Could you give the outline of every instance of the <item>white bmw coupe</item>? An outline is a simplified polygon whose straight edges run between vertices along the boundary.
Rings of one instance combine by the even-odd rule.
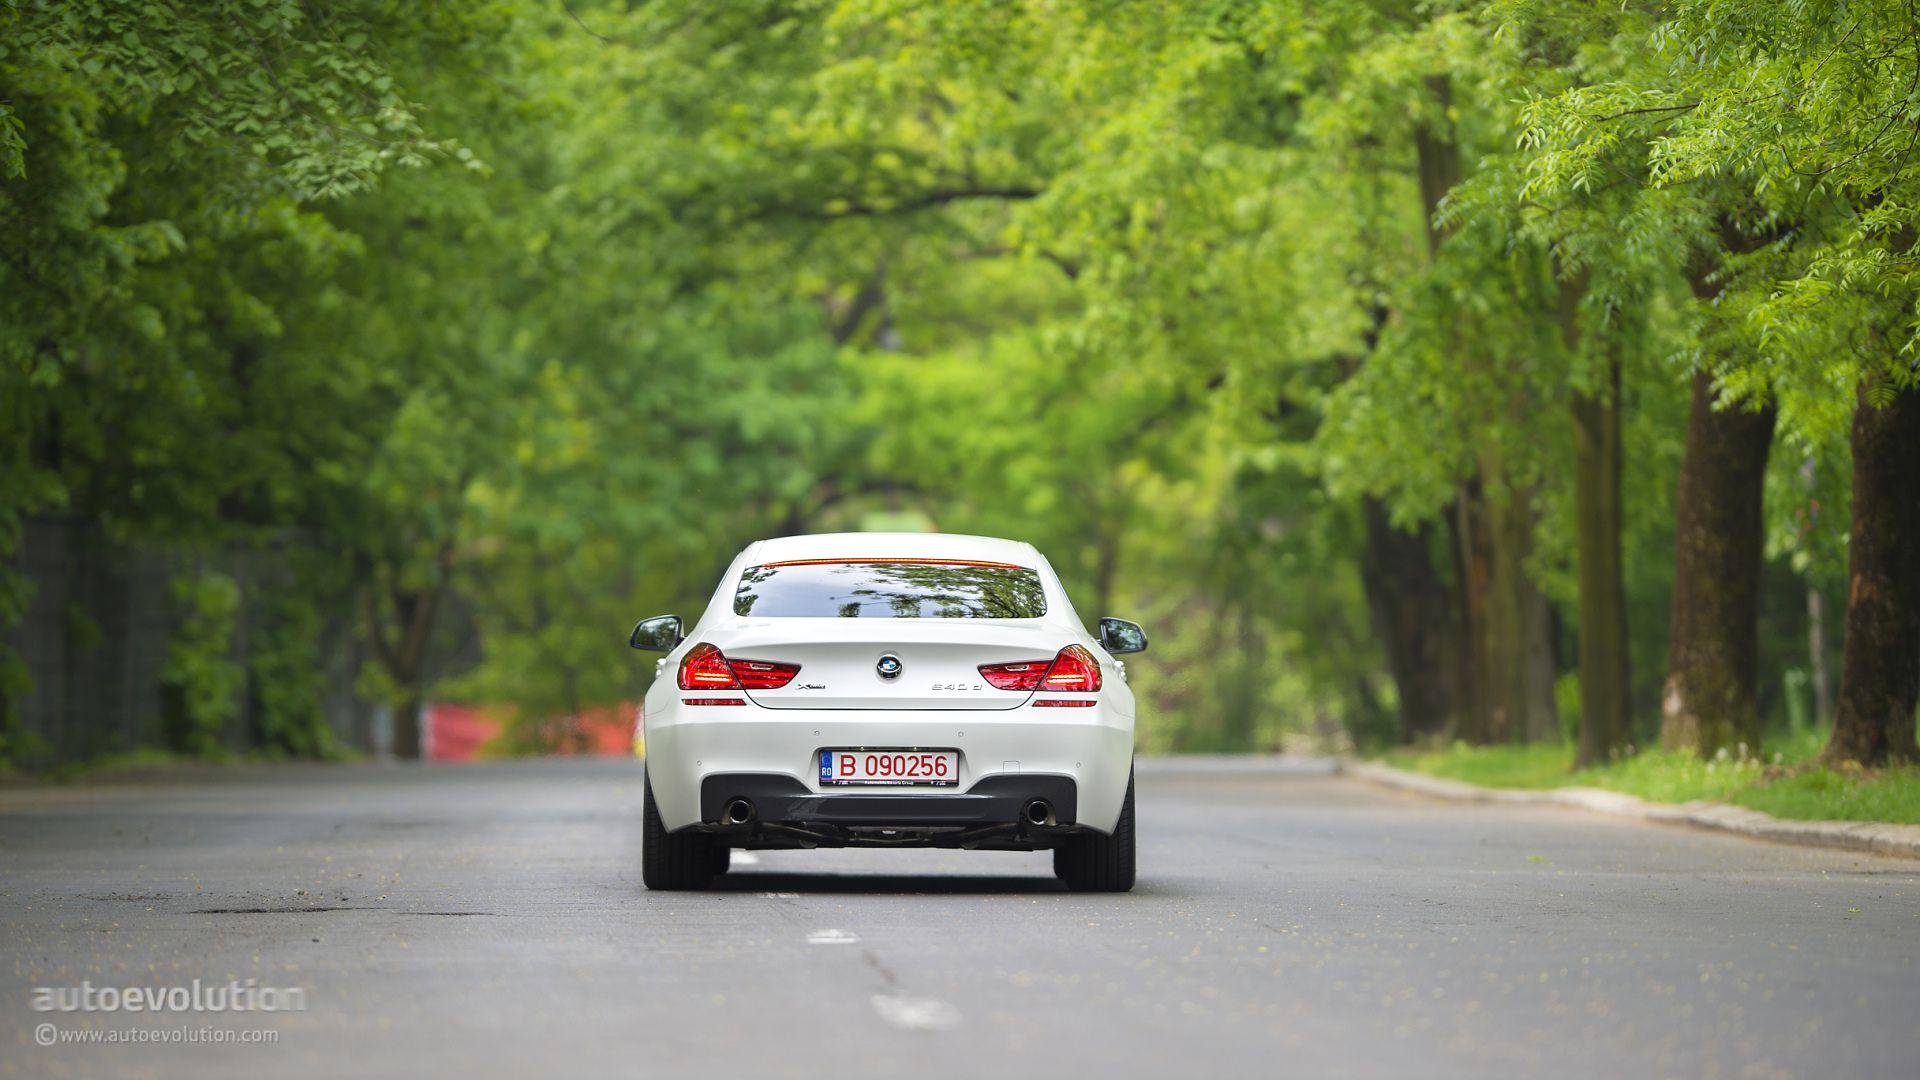
[[[1098,634],[1088,634],[1044,557],[1028,543],[960,535],[855,533],[797,536],[756,542],[733,560],[706,610],[689,630],[673,615],[640,621],[629,639],[633,648],[666,652],[640,714],[646,755],[642,878],[650,889],[703,888],[727,869],[731,849],[927,846],[1053,852],[1054,871],[1073,890],[1126,891],[1136,880],[1132,760],[1136,705],[1117,655],[1146,648],[1142,628],[1122,619],[1100,619]]]

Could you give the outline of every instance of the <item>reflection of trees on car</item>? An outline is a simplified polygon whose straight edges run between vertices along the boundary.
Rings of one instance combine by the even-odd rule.
[[[1045,593],[1037,573],[1027,568],[954,564],[852,562],[831,564],[752,567],[743,572],[733,604],[736,615],[757,614],[774,617],[1035,618],[1046,613]]]

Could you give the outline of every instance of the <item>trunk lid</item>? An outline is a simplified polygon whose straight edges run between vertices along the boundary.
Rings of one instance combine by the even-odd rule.
[[[784,688],[745,691],[754,704],[775,709],[1007,710],[1025,704],[1031,693],[996,689],[979,676],[979,665],[1030,660],[1048,661],[1073,638],[1037,620],[782,618],[737,621],[704,636],[733,660],[765,660],[800,665],[800,671]],[[880,674],[880,662],[885,655],[899,659],[898,677],[887,679]]]

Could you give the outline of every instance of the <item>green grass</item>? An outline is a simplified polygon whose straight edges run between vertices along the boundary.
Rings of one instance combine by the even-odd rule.
[[[1810,820],[1861,820],[1920,824],[1920,768],[1904,767],[1873,772],[1841,771],[1812,764],[1825,742],[1825,731],[1807,730],[1778,736],[1763,747],[1759,756],[1730,754],[1704,760],[1688,751],[1647,750],[1607,766],[1575,771],[1571,746],[1546,744],[1473,747],[1460,743],[1438,750],[1401,749],[1386,754],[1385,761],[1400,768],[1491,787],[1538,789],[1566,786],[1585,786],[1617,791],[1657,802],[1726,801],[1787,818]]]
[[[1920,824],[1920,768],[1905,766],[1880,771],[1870,775],[1816,767],[1736,792],[1730,801],[1783,818],[1814,820],[1852,820]]]
[[[134,750],[110,753],[78,761],[61,764],[45,771],[44,778],[59,783],[64,783],[103,773],[171,769],[187,765],[226,764],[232,760],[231,755],[216,759],[198,758],[159,748],[140,748]]]
[[[1577,771],[1566,781],[1571,784],[1617,791],[1656,802],[1723,801],[1736,792],[1763,779],[1769,763],[1757,758],[1732,756],[1703,760],[1690,751],[1648,750],[1608,766]]]
[[[1562,786],[1570,782],[1573,754],[1572,747],[1548,744],[1471,746],[1464,743],[1456,743],[1443,750],[1395,750],[1384,759],[1394,766],[1432,775],[1490,787],[1538,789]]]
[[[23,767],[16,763],[0,760],[0,779],[41,780],[57,783],[82,781],[105,774],[144,773],[207,767],[310,762],[315,763],[335,763],[359,761],[365,757],[358,751],[334,744],[325,748],[320,755],[312,758],[296,757],[275,749],[256,749],[243,752],[220,750],[210,754],[194,755],[151,746],[111,752],[39,768]]]

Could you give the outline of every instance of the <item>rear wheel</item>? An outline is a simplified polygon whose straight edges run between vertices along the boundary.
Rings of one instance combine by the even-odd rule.
[[[643,802],[643,883],[651,890],[679,890],[708,888],[714,874],[724,871],[729,854],[728,849],[715,844],[711,834],[689,831],[669,834],[661,822],[649,780],[645,786]]]
[[[1110,835],[1091,833],[1069,836],[1053,851],[1054,873],[1074,892],[1123,892],[1131,890],[1135,882],[1134,786],[1131,773],[1118,822]]]

